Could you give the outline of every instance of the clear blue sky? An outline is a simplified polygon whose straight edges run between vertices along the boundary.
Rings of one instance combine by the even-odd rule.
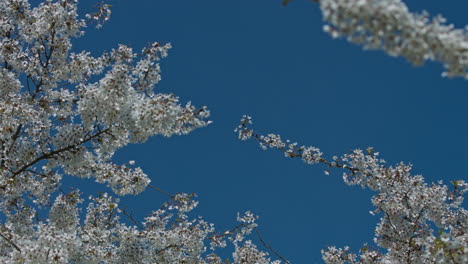
[[[195,212],[222,230],[234,226],[237,211],[251,210],[260,216],[260,229],[265,239],[286,258],[295,263],[321,263],[320,250],[328,245],[349,246],[356,252],[364,242],[372,242],[375,225],[380,218],[367,213],[372,209],[370,200],[372,193],[359,187],[346,186],[341,179],[342,172],[337,170],[325,177],[322,166],[309,166],[297,160],[287,159],[279,152],[261,150],[255,142],[240,142],[233,131],[243,114],[252,115],[258,132],[278,133],[302,144],[318,146],[329,157],[346,153],[353,149],[372,146],[391,164],[402,161],[414,164],[414,173],[423,174],[428,181],[467,179],[466,171],[468,142],[468,89],[466,80],[441,78],[442,66],[433,62],[416,69],[403,59],[389,57],[381,52],[367,52],[342,40],[333,40],[322,31],[323,22],[318,6],[305,0],[296,0],[283,9],[280,0],[195,1],[191,0],[114,0],[111,20],[100,30],[90,29],[86,36],[75,42],[75,48],[91,50],[97,54],[115,47],[118,43],[129,44],[137,50],[151,42],[171,43],[174,47],[162,62],[162,79],[156,90],[179,95],[182,101],[190,101],[197,106],[205,105],[211,110],[214,123],[187,136],[168,138],[156,137],[143,144],[130,146],[117,153],[116,162],[136,161],[150,176],[154,185],[171,192],[196,192],[201,205]],[[412,11],[426,10],[433,14],[443,14],[450,22],[462,28],[467,22],[468,1],[406,1]],[[121,199],[126,206],[140,219],[161,205],[166,197],[148,189],[143,195]],[[85,195],[105,187],[79,179],[68,179],[67,185],[79,184]],[[89,10],[92,1],[81,1],[80,7]]]

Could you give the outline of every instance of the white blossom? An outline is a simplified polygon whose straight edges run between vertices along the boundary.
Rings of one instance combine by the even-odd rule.
[[[468,191],[468,184],[461,180],[452,182],[452,189],[442,183],[434,184],[426,184],[422,175],[411,175],[411,166],[401,163],[394,166],[387,166],[384,160],[379,158],[379,153],[370,148],[365,152],[358,149],[341,157],[334,156],[331,162],[322,157],[322,153],[317,147],[297,147],[297,144],[282,140],[280,136],[271,134],[264,136],[257,134],[242,121],[238,132],[243,134],[245,130],[251,134],[250,138],[259,142],[262,148],[268,147],[282,151],[286,157],[299,158],[308,164],[320,163],[327,166],[326,175],[332,167],[344,170],[343,177],[346,184],[353,185],[359,185],[364,188],[369,188],[377,193],[371,200],[376,209],[370,214],[375,215],[381,215],[381,219],[375,230],[376,235],[374,242],[385,251],[370,249],[366,244],[361,250],[359,255],[351,253],[350,248],[339,249],[332,247],[322,251],[324,262],[329,263],[466,263],[468,259],[468,212],[462,206],[464,193]]]
[[[366,245],[361,249],[359,255],[351,253],[349,247],[339,249],[332,247],[322,251],[323,258],[326,263],[468,263],[468,212],[462,207],[463,195],[468,189],[468,184],[461,180],[452,182],[451,189],[441,182],[430,184],[425,183],[422,175],[411,175],[411,165],[402,163],[389,167],[373,148],[368,148],[365,152],[358,149],[341,157],[333,156],[331,162],[322,157],[322,153],[318,148],[302,146],[283,139],[278,134],[257,135],[250,126],[252,122],[250,117],[244,115],[237,130],[240,140],[257,140],[263,149],[272,148],[282,151],[286,157],[299,158],[308,164],[321,163],[327,167],[324,173],[329,174],[331,168],[339,168],[344,171],[343,176],[345,183],[371,189],[377,193],[371,200],[376,208],[371,214],[383,216],[376,229],[374,242],[384,251],[370,248]],[[415,65],[421,65],[427,60],[440,61],[446,69],[443,76],[468,78],[468,29],[455,29],[453,25],[447,25],[443,16],[437,16],[431,19],[427,11],[420,14],[411,13],[401,0],[310,0],[319,3],[326,24],[323,29],[334,38],[345,37],[351,42],[362,46],[366,49],[382,50],[392,56],[402,56]],[[291,1],[282,1],[286,4]]]
[[[453,25],[446,25],[446,19],[439,15],[431,19],[427,11],[419,14],[411,13],[406,5],[400,0],[320,0],[319,3],[324,19],[327,23],[323,30],[335,38],[342,36],[347,38],[350,42],[361,45],[366,49],[373,49],[382,50],[392,56],[402,56],[415,65],[421,65],[427,60],[440,61],[447,71],[442,74],[450,77],[463,77],[468,80],[468,33],[466,29],[455,29]]]
[[[191,218],[186,214],[198,205],[194,194],[176,194],[161,208],[153,212],[140,224],[119,207],[119,200],[106,193],[83,200],[78,191],[66,193],[59,188],[63,174],[94,179],[99,183],[107,184],[116,195],[139,194],[151,183],[149,176],[131,160],[126,164],[117,164],[111,161],[115,152],[129,144],[143,142],[155,135],[169,136],[187,134],[195,129],[208,125],[209,112],[206,107],[197,108],[190,103],[181,104],[176,95],[154,91],[154,87],[161,79],[160,59],[167,56],[170,44],[153,43],[136,53],[129,46],[121,45],[108,52],[96,57],[87,51],[72,52],[72,39],[84,35],[83,29],[92,21],[98,28],[109,19],[111,13],[109,4],[100,4],[96,13],[85,15],[86,19],[80,18],[77,9],[78,0],[47,0],[32,8],[27,0],[0,0],[0,210],[5,216],[0,223],[0,263],[223,263],[216,251],[234,237],[243,239],[256,226],[253,220],[243,221],[230,232],[217,232],[213,225],[200,218]],[[267,253],[259,251],[250,241],[239,248],[237,242],[232,242],[236,248],[234,259],[261,259],[265,264]]]

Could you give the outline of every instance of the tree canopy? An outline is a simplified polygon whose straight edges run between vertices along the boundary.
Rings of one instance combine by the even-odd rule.
[[[123,43],[97,56],[89,51],[77,49],[73,44],[76,39],[84,36],[86,27],[93,25],[99,28],[110,18],[111,6],[107,4],[98,5],[94,13],[79,14],[76,0],[50,0],[34,5],[26,0],[0,0],[0,196],[0,209],[3,215],[0,225],[0,259],[2,263],[230,263],[279,263],[288,261],[263,239],[257,228],[257,216],[249,211],[237,214],[237,224],[225,230],[215,229],[214,225],[189,213],[199,204],[194,193],[169,193],[152,184],[149,176],[131,160],[122,164],[115,162],[115,153],[130,144],[145,142],[153,136],[185,135],[211,124],[210,112],[206,106],[197,107],[169,92],[165,93],[155,89],[161,79],[161,59],[166,57],[172,45],[154,42],[139,50]],[[242,140],[252,139],[258,141],[263,149],[271,148],[282,151],[286,157],[302,159],[305,163],[325,166],[325,173],[330,174],[332,169],[342,169],[345,183],[371,189],[375,194],[372,200],[375,210],[371,212],[381,217],[375,233],[378,248],[365,244],[357,255],[348,248],[329,247],[321,252],[326,263],[465,263],[467,259],[467,213],[461,204],[468,185],[462,180],[453,180],[450,187],[442,183],[428,184],[421,175],[413,175],[409,164],[388,165],[373,148],[357,149],[348,154],[327,158],[318,147],[301,146],[276,134],[260,135],[251,128],[251,118],[245,115],[236,131]],[[317,0],[326,23],[324,30],[335,38],[345,37],[351,42],[369,49],[382,50],[391,56],[400,56],[417,66],[428,60],[439,62],[445,67],[444,76],[468,78],[468,33],[445,23],[445,19],[439,16],[432,19],[427,13],[413,14],[400,0]],[[169,201],[159,206],[141,222],[135,219],[120,206],[119,196],[140,194],[148,188],[166,195]],[[113,193],[103,192],[83,198],[79,190],[65,190],[61,188],[64,176],[90,178],[108,187]],[[226,261],[222,250],[232,249],[231,257]]]

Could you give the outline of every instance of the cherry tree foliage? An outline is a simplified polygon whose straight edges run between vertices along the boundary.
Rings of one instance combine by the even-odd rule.
[[[406,5],[400,0],[309,0],[319,4],[325,21],[324,30],[334,38],[346,37],[348,41],[358,45],[362,45],[365,50],[382,50],[391,56],[404,56],[408,61],[417,66],[421,65],[427,60],[442,62],[446,70],[442,76],[468,78],[468,26],[463,29],[456,29],[452,24],[446,25],[446,19],[440,15],[431,18],[427,11],[419,14],[411,13]],[[287,5],[293,0],[283,0],[283,5]]]
[[[415,65],[421,65],[427,60],[439,61],[443,64],[446,70],[442,75],[450,77],[462,77],[468,80],[468,27],[464,29],[455,29],[453,25],[445,25],[446,19],[440,15],[432,18],[427,12],[416,14],[409,12],[408,8],[401,0],[312,0],[319,3],[326,24],[323,29],[335,38],[345,37],[351,42],[361,46],[365,49],[382,50],[391,56],[402,56]]]
[[[193,218],[188,215],[198,204],[193,194],[169,194],[169,200],[139,223],[126,213],[119,205],[119,199],[106,193],[83,198],[79,191],[65,192],[59,187],[64,175],[89,178],[106,185],[118,196],[142,193],[147,187],[161,191],[150,184],[150,178],[130,160],[127,164],[117,164],[112,161],[115,152],[129,144],[145,142],[151,136],[183,135],[209,124],[207,107],[195,107],[190,103],[182,104],[176,95],[153,91],[160,78],[159,60],[167,56],[170,44],[152,43],[138,52],[123,44],[99,56],[72,48],[72,39],[83,36],[85,27],[93,24],[98,28],[111,17],[110,5],[100,4],[95,13],[82,17],[77,13],[78,0],[48,0],[33,6],[26,0],[0,0],[0,212],[0,263],[224,263],[218,249],[232,245],[232,263],[275,263],[249,239],[250,233],[257,232],[256,216],[249,212],[237,215],[238,224],[228,231],[217,231],[212,224],[200,218]],[[255,139],[265,148],[273,148],[283,151],[286,156],[300,158],[309,164],[320,163],[330,168],[343,169],[345,183],[369,188],[377,192],[372,201],[377,209],[372,213],[384,215],[377,227],[375,241],[385,252],[364,245],[359,254],[351,253],[350,248],[339,249],[331,247],[323,251],[323,258],[328,263],[464,263],[468,261],[467,228],[468,223],[467,212],[461,206],[468,185],[463,181],[454,181],[451,188],[441,184],[426,184],[421,176],[411,176],[411,165],[388,166],[372,148],[327,160],[318,148],[302,146],[284,140],[278,135],[261,136],[250,129],[251,119],[245,116],[237,130],[242,139]],[[444,64],[447,76],[468,78],[468,39],[466,31],[445,24],[442,16],[430,20],[428,14],[412,14],[400,0],[312,0],[319,4],[327,24],[324,29],[334,37],[344,36],[367,49],[381,49],[393,56],[402,56],[418,66],[426,60],[435,60]],[[283,263],[287,261],[267,246]]]
[[[252,139],[259,142],[260,146],[265,150],[270,148],[282,151],[286,157],[299,158],[308,164],[324,164],[327,168],[324,174],[329,175],[330,168],[338,168],[344,170],[343,179],[347,185],[359,185],[364,188],[369,188],[378,193],[371,201],[376,208],[371,214],[383,214],[381,222],[377,225],[375,242],[378,246],[387,249],[387,254],[383,253],[366,245],[361,249],[359,257],[350,252],[349,248],[339,249],[332,247],[322,251],[325,263],[466,263],[468,259],[468,212],[461,206],[463,202],[463,195],[468,189],[468,184],[461,180],[451,182],[454,188],[450,189],[440,181],[438,184],[426,184],[422,175],[411,175],[411,165],[401,163],[394,166],[388,166],[383,159],[379,158],[379,153],[370,148],[365,151],[358,149],[341,157],[333,156],[330,161],[325,158],[319,148],[315,147],[301,146],[288,140],[283,140],[280,135],[275,134],[259,135],[251,128],[252,122],[250,116],[244,116],[237,130],[240,140],[247,140]],[[437,232],[433,231],[433,226],[437,227]]]
[[[351,153],[326,159],[318,147],[305,146],[283,139],[277,134],[258,135],[251,127],[252,119],[248,116],[244,116],[236,130],[241,140],[256,140],[263,149],[275,149],[284,153],[285,157],[298,158],[309,164],[321,164],[326,166],[325,174],[329,175],[332,168],[344,170],[343,179],[347,185],[358,185],[376,192],[372,199],[375,210],[369,213],[382,216],[376,228],[374,242],[383,250],[364,245],[357,254],[351,252],[349,246],[341,249],[332,246],[321,251],[325,263],[468,263],[468,213],[462,206],[464,195],[468,189],[468,183],[462,180],[452,181],[449,187],[441,181],[435,184],[427,184],[421,175],[411,175],[411,165],[402,163],[392,166],[388,165],[373,148],[355,150]],[[323,29],[334,37],[346,37],[350,41],[367,49],[380,49],[392,56],[403,56],[415,65],[421,65],[426,59],[442,62],[446,70],[443,75],[450,77],[462,77],[468,80],[468,32],[445,24],[445,19],[440,16],[430,19],[428,13],[416,14],[410,13],[405,4],[398,0],[312,0],[319,3],[326,24]],[[283,1],[284,5],[291,1]]]
[[[238,216],[238,225],[229,231],[217,232],[213,225],[200,218],[191,219],[187,214],[197,206],[195,195],[183,194],[170,195],[170,200],[139,223],[119,207],[119,199],[105,193],[83,199],[78,190],[67,193],[59,188],[63,175],[91,178],[110,187],[116,195],[138,194],[151,186],[149,177],[131,161],[126,164],[115,164],[111,159],[117,150],[131,143],[143,142],[155,135],[169,136],[189,134],[192,130],[208,125],[209,112],[206,107],[196,108],[191,103],[181,104],[175,94],[155,93],[154,86],[161,80],[159,60],[167,56],[170,44],[154,43],[137,52],[128,46],[121,45],[96,57],[89,52],[72,50],[72,39],[83,36],[86,25],[95,24],[99,29],[110,17],[110,5],[100,4],[96,13],[80,17],[77,10],[78,0],[47,0],[33,7],[27,0],[0,0],[0,210],[2,214],[0,225],[0,263],[224,263],[216,250],[230,243],[234,249],[232,255],[234,263],[280,263],[269,259],[268,254],[259,250],[247,237],[256,227],[256,216],[248,212]],[[121,218],[125,216],[135,224],[129,225]]]

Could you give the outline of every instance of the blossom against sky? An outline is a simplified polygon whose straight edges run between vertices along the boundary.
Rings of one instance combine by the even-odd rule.
[[[260,229],[265,239],[285,257],[295,263],[321,262],[320,249],[330,245],[349,245],[356,250],[365,242],[371,242],[378,216],[369,215],[371,192],[343,184],[341,171],[330,171],[330,176],[324,175],[322,166],[308,166],[298,161],[285,159],[276,152],[264,152],[254,144],[239,141],[233,131],[242,115],[248,114],[254,117],[257,129],[279,133],[302,144],[318,146],[329,157],[346,153],[352,149],[373,146],[391,165],[400,161],[414,163],[414,172],[423,174],[427,181],[468,179],[464,172],[468,145],[467,134],[468,92],[465,80],[441,78],[442,65],[431,63],[416,69],[403,59],[389,57],[381,52],[367,52],[342,40],[331,39],[322,29],[323,21],[317,4],[296,0],[283,9],[280,1],[188,1],[113,0],[112,19],[99,30],[91,29],[84,38],[77,40],[75,48],[91,50],[97,53],[116,47],[117,43],[129,44],[137,50],[152,42],[171,43],[173,47],[161,64],[162,78],[155,91],[172,92],[180,96],[182,101],[192,100],[195,105],[206,105],[211,112],[212,124],[187,136],[168,138],[156,137],[143,144],[131,146],[121,150],[117,158],[119,162],[134,160],[151,178],[152,184],[170,192],[196,192],[201,203],[195,212],[222,229],[233,226],[238,211],[251,210],[260,216]],[[467,2],[405,1],[412,12],[426,10],[432,15],[441,14],[461,29],[466,23]],[[167,198],[148,189],[141,195],[122,199],[122,205],[126,205],[140,219],[159,206]],[[80,187],[86,194],[101,190],[103,186],[86,181],[87,187]],[[82,1],[79,6],[86,9],[91,7],[88,1]],[[70,179],[74,184],[84,180]]]

